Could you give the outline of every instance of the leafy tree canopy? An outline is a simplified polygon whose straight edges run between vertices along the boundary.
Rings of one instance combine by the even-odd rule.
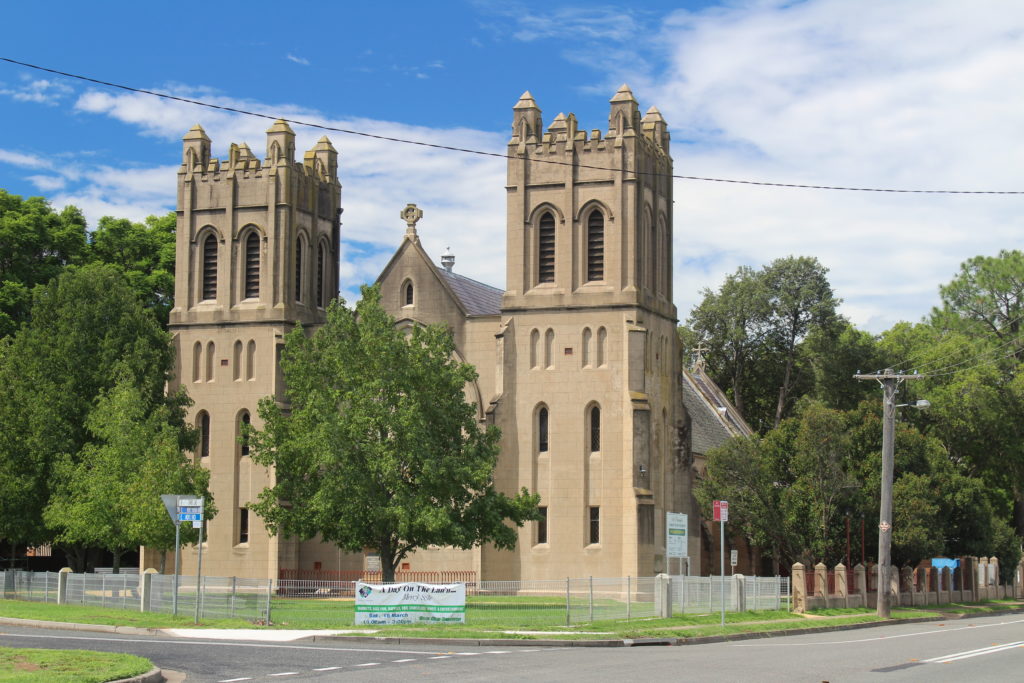
[[[338,300],[329,307],[326,324],[309,337],[298,327],[287,336],[282,362],[290,405],[286,410],[269,397],[260,402],[259,411],[265,430],[253,434],[250,442],[255,462],[276,467],[276,486],[266,489],[253,509],[262,516],[271,532],[307,538],[317,535],[347,551],[359,552],[368,547],[379,550],[385,580],[393,580],[395,568],[410,551],[433,544],[467,548],[489,542],[500,548],[513,548],[518,537],[515,527],[537,517],[538,497],[522,490],[512,498],[496,490],[493,478],[498,452],[499,433],[495,427],[479,428],[474,407],[464,400],[464,386],[477,378],[474,368],[453,358],[455,349],[449,330],[437,326],[401,331],[380,306],[378,289],[365,287],[354,311]]]

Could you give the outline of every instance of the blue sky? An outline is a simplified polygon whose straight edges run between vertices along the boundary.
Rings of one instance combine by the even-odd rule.
[[[1023,190],[1024,3],[981,0],[964,13],[961,0],[838,0],[639,3],[627,5],[562,2],[456,2],[327,3],[19,3],[5,9],[6,32],[0,56],[106,80],[328,125],[499,152],[508,138],[512,106],[525,89],[534,93],[548,123],[560,112],[574,112],[584,128],[607,128],[608,100],[622,81],[630,84],[644,109],[657,104],[670,125],[677,174],[817,184],[930,189]],[[1022,197],[902,195],[775,189],[679,180],[675,189],[675,297],[681,317],[729,272],[791,254],[813,255],[825,262],[846,315],[865,328],[878,332],[900,319],[918,320],[937,302],[937,290],[968,256],[1022,246]],[[181,137],[192,124],[203,123],[221,157],[230,143],[246,141],[262,157],[267,121],[113,90],[0,62],[0,188],[81,206],[92,223],[105,214],[137,218],[172,208]],[[419,233],[435,258],[449,245],[457,255],[456,270],[499,287],[504,285],[504,162],[334,134],[330,135],[341,154],[344,218],[341,288],[348,297],[378,273],[405,231],[397,212],[410,201],[426,212]],[[297,128],[300,147],[308,148],[323,132]]]

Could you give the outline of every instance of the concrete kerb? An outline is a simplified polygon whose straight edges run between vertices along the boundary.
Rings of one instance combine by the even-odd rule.
[[[160,668],[154,668],[147,672],[133,677],[112,681],[109,683],[164,683],[166,680]]]
[[[712,636],[577,640],[480,638],[474,639],[331,635],[317,635],[300,638],[291,642],[366,642],[396,644],[462,645],[489,646],[564,647],[619,647],[695,645],[702,644],[865,629],[883,625],[954,621],[973,618],[1024,613],[1024,608],[985,612],[953,614],[947,616],[892,619],[884,621],[834,625],[782,630],[752,632]],[[175,637],[164,629],[57,622],[0,617],[0,624],[16,626],[102,632],[132,635],[158,635]],[[158,681],[163,679],[145,679]]]

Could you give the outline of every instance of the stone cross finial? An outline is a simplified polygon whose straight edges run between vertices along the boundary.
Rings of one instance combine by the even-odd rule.
[[[423,211],[414,204],[410,203],[400,212],[400,216],[407,224],[406,236],[412,238],[417,237],[416,224],[423,216]]]
[[[693,366],[694,370],[703,369],[705,364],[703,354],[710,350],[702,342],[692,349],[692,350],[695,355]]]

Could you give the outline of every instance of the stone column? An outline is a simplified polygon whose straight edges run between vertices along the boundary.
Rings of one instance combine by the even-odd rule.
[[[871,577],[871,581],[875,588],[874,592],[875,594],[875,606],[877,606],[878,595],[881,591],[879,584],[879,572],[877,563],[875,563],[870,567]],[[869,607],[869,605],[865,605],[865,607]]]
[[[655,576],[655,612],[659,618],[671,618],[671,578],[666,574],[662,573]]]
[[[848,587],[847,570],[844,564],[840,563],[834,568],[835,584],[835,593],[842,601],[845,607],[850,607]]]
[[[982,557],[977,559],[977,570],[975,576],[975,584],[976,588],[975,601],[980,601],[989,599],[989,584],[988,579],[989,573],[989,561],[987,557]]]
[[[859,606],[865,608],[868,606],[867,601],[867,580],[865,568],[863,564],[858,563],[854,568],[855,591],[860,595],[861,602]]]
[[[937,596],[938,604],[948,604],[952,602],[952,580],[953,578],[951,568],[947,566],[940,570],[940,590]]]
[[[746,604],[745,587],[745,576],[741,574],[736,574],[732,576],[733,582],[733,589],[735,596],[736,611],[742,612],[747,610]]]
[[[815,597],[828,598],[827,567],[821,561],[814,566],[815,586]],[[827,599],[825,605],[827,608]]]
[[[59,570],[58,577],[57,602],[59,604],[67,604],[67,594],[68,582],[72,573],[72,569],[68,567],[65,567]]]
[[[806,577],[805,568],[803,564],[797,562],[792,566],[791,575],[791,590],[793,598],[793,611],[800,613],[806,612],[807,604]]]
[[[152,595],[152,583],[153,575],[159,573],[153,568],[147,568],[140,577],[140,611],[144,612],[151,611]]]

